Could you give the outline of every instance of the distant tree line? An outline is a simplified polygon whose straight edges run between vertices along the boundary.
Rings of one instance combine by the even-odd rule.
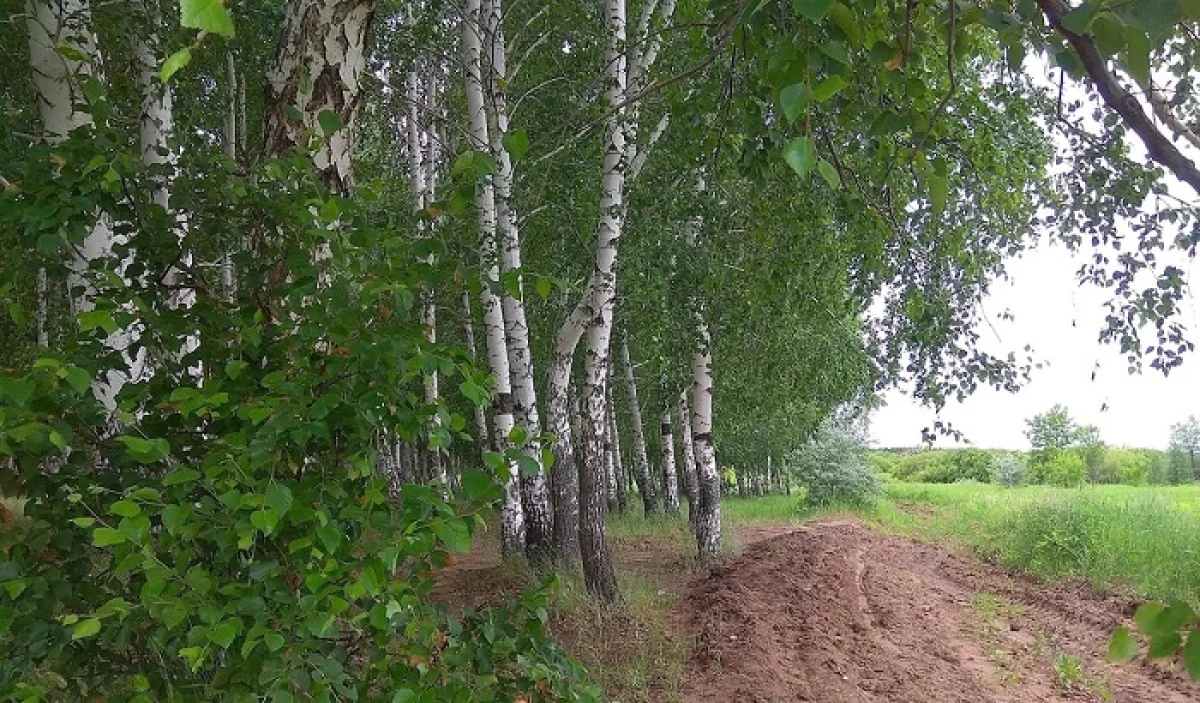
[[[1027,483],[1075,487],[1082,484],[1169,485],[1197,481],[1197,454],[1200,450],[1200,424],[1194,415],[1171,427],[1168,449],[1114,447],[1105,443],[1097,426],[1078,424],[1065,406],[1059,404],[1026,420],[1026,436],[1031,444],[1028,451],[987,450],[974,448],[950,449],[912,449],[892,448],[873,451],[869,454],[870,463],[876,471],[903,481],[938,483],[970,481],[1016,485]]]

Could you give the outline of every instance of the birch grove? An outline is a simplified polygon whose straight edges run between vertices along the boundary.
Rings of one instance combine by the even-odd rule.
[[[1161,371],[1178,367],[1192,344],[1181,320],[1195,208],[1172,188],[1200,181],[1190,114],[1195,12],[1177,0],[1133,1],[1105,8],[1098,28],[1057,0],[983,13],[927,0],[902,5],[604,0],[599,3],[149,0],[24,0],[3,31],[23,48],[0,88],[0,306],[0,493],[29,507],[31,533],[63,555],[0,545],[13,562],[0,603],[12,660],[0,668],[0,697],[62,677],[61,698],[165,699],[179,689],[204,697],[304,698],[465,700],[485,688],[501,699],[584,700],[573,663],[550,642],[545,587],[455,620],[434,597],[458,557],[522,561],[539,577],[576,574],[609,618],[637,543],[625,537],[648,518],[683,529],[682,500],[699,562],[715,564],[724,550],[722,495],[787,493],[798,508],[816,482],[798,470],[797,453],[835,424],[865,417],[885,390],[903,386],[935,410],[984,386],[1015,391],[1038,369],[1032,352],[1008,354],[979,333],[984,295],[1036,238],[1055,238],[1089,254],[1076,277],[1110,296],[1101,339]],[[1021,58],[1050,46],[1068,99],[1053,106]]]

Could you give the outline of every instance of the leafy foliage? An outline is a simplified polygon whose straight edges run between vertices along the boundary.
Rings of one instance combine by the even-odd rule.
[[[417,262],[411,243],[392,226],[382,227],[354,202],[330,197],[315,178],[306,153],[262,162],[249,174],[231,172],[224,161],[192,160],[178,177],[179,201],[188,207],[186,230],[147,195],[154,184],[102,120],[20,162],[20,189],[4,195],[0,227],[21,227],[43,251],[27,257],[60,277],[64,248],[81,240],[98,216],[116,223],[130,241],[90,267],[91,308],[76,315],[55,348],[0,372],[0,461],[9,463],[0,492],[27,497],[24,529],[0,532],[0,648],[0,695],[26,700],[199,700],[269,696],[276,700],[577,700],[598,696],[580,684],[585,675],[547,639],[545,592],[536,589],[500,609],[453,616],[428,599],[434,573],[465,547],[500,493],[512,457],[489,455],[488,469],[463,472],[460,492],[450,498],[437,486],[403,485],[393,499],[387,479],[377,472],[373,447],[382,427],[428,447],[453,448],[466,421],[446,403],[425,404],[417,392],[425,372],[436,368],[451,387],[486,388],[487,380],[458,349],[427,342],[415,308],[421,286],[443,274]],[[252,244],[237,260],[244,286],[224,292],[212,269],[190,266],[185,251],[227,237]],[[127,375],[110,413],[91,388],[116,374]],[[133,349],[112,349],[109,334],[132,329]],[[146,358],[145,372],[130,375],[130,358]],[[195,294],[190,305],[176,303],[180,288]],[[328,246],[328,258],[310,256],[319,245]],[[120,262],[136,246],[134,263]]]
[[[865,449],[860,438],[847,429],[825,423],[810,441],[793,453],[785,470],[790,471],[805,490],[805,501],[809,506],[820,507],[832,505],[867,505],[882,493],[880,480],[867,462]]]

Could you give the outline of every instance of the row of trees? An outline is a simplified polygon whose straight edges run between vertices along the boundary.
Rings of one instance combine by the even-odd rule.
[[[1195,225],[1191,209],[1172,200],[1143,211],[1147,195],[1166,196],[1162,168],[1199,187],[1192,164],[1122,86],[1190,55],[1188,7],[1171,1],[1172,22],[1138,3],[1084,17],[1052,0],[1005,9],[919,3],[606,1],[602,4],[341,0],[130,2],[31,0],[0,28],[2,45],[27,47],[26,66],[0,81],[0,206],[0,294],[6,302],[0,353],[0,491],[25,498],[26,524],[5,534],[0,619],[0,692],[40,698],[260,695],[371,699],[584,698],[593,695],[546,638],[538,592],[506,609],[455,619],[428,601],[432,575],[498,504],[503,551],[541,567],[582,568],[589,592],[608,602],[619,596],[604,515],[623,504],[676,513],[686,501],[702,560],[720,553],[721,464],[760,485],[839,408],[869,406],[875,389],[906,379],[934,406],[986,384],[1015,389],[1033,364],[979,348],[977,302],[1039,224],[1107,246],[1130,219],[1145,236],[1116,262],[1098,258],[1084,278],[1115,285],[1107,336],[1169,370],[1188,344],[1171,318],[1183,288],[1177,272],[1135,286],[1130,271],[1156,271],[1162,221]],[[1082,126],[1091,104],[1061,104],[1020,69],[1027,48],[1055,56],[1065,77],[1087,80],[1119,118]],[[1071,167],[1052,175],[1049,125],[1069,142]],[[1132,160],[1122,145],[1128,130],[1146,145],[1153,164]],[[1161,320],[1152,345],[1140,340],[1144,319]]]

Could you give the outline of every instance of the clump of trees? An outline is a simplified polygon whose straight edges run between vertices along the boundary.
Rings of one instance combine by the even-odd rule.
[[[916,450],[885,450],[871,452],[871,462],[877,471],[902,481],[948,483],[963,481],[993,482],[1011,486],[1026,483],[1071,487],[1085,484],[1165,485],[1192,482],[1190,441],[1194,420],[1172,426],[1169,450],[1113,447],[1104,443],[1096,426],[1078,425],[1064,405],[1057,405],[1027,420],[1031,449],[1026,453],[972,449]]]

